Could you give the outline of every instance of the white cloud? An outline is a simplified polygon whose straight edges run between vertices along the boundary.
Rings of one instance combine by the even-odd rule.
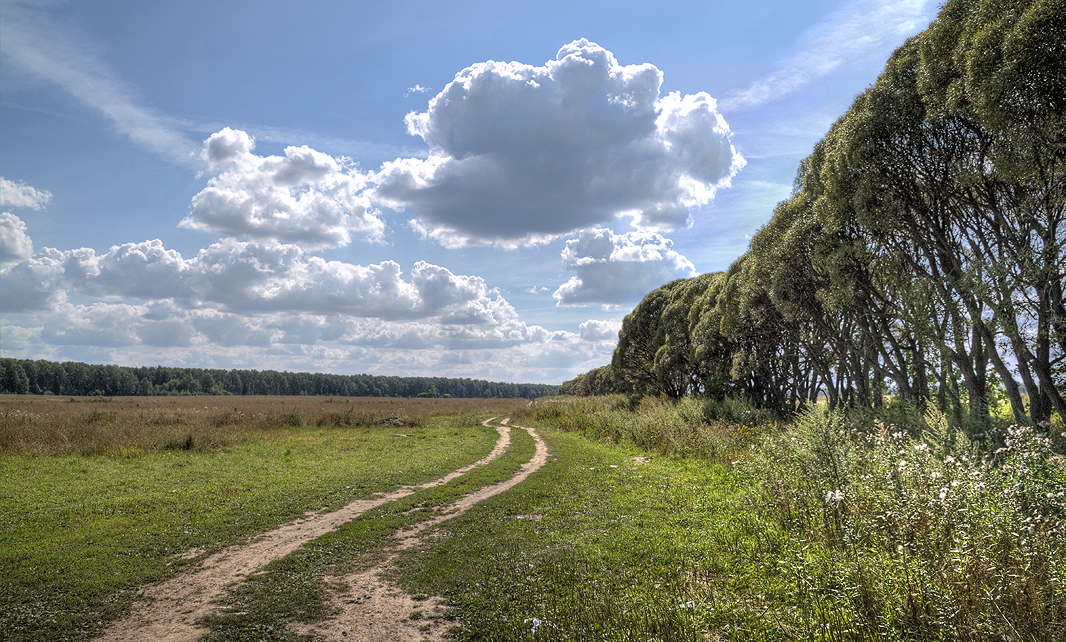
[[[8,212],[1,212],[0,217],[0,264],[17,263],[31,257],[33,253],[33,244],[26,232],[26,225],[20,218]]]
[[[693,263],[672,249],[672,241],[656,233],[642,231],[617,234],[608,229],[584,230],[577,239],[568,240],[562,254],[564,267],[577,273],[552,294],[559,306],[606,305],[622,305],[638,300],[652,290],[674,279],[691,277],[696,275]]]
[[[932,0],[854,0],[831,14],[819,25],[808,31],[804,36],[798,52],[776,64],[770,72],[744,89],[731,92],[722,102],[722,111],[731,112],[772,102],[832,73],[839,68],[874,55],[886,55],[901,43],[903,39],[924,29],[935,16],[939,3]]]
[[[691,207],[705,204],[745,163],[730,143],[729,127],[717,112],[715,100],[706,94],[658,96],[663,74],[651,64],[620,66],[610,51],[581,39],[561,48],[555,60],[538,67],[517,63],[483,62],[463,70],[429,104],[428,112],[407,115],[408,132],[423,138],[431,150],[427,159],[405,158],[384,164],[379,172],[371,174],[372,198],[390,207],[414,209],[413,227],[446,246],[498,244],[504,246],[536,243],[629,215],[638,227],[661,231],[687,226]]]
[[[15,182],[0,176],[0,205],[5,207],[26,208],[37,210],[44,208],[51,200],[52,194],[47,191],[37,189],[22,182]]]
[[[98,47],[67,26],[53,19],[52,9],[61,3],[7,0],[0,15],[0,53],[7,68],[24,75],[56,84],[85,105],[97,111],[134,142],[165,158],[183,163],[192,163],[196,144],[185,136],[175,122],[141,105],[132,90],[116,77],[101,59]]]
[[[6,266],[2,274],[6,289],[2,301],[5,313],[45,310],[64,304],[66,291],[113,302],[168,302],[169,307],[151,309],[151,314],[162,319],[171,310],[217,310],[221,312],[260,315],[277,313],[340,316],[395,321],[424,321],[448,328],[439,340],[456,342],[489,340],[496,343],[529,339],[530,328],[520,321],[516,309],[479,277],[453,274],[448,269],[421,261],[414,263],[409,280],[395,261],[362,266],[312,256],[293,245],[261,244],[225,239],[186,259],[157,240],[115,246],[102,255],[87,247],[63,252],[48,247],[32,257]],[[200,330],[225,343],[233,339],[229,329],[205,319]]]
[[[179,223],[181,227],[258,240],[272,240],[284,243],[295,243],[306,249],[347,246],[351,241],[351,232],[355,231],[370,239],[381,239],[385,225],[369,207],[369,202],[362,194],[367,180],[349,163],[304,146],[285,148],[285,156],[261,156],[254,154],[255,141],[243,131],[226,128],[208,137],[204,144],[201,156],[216,175],[210,179],[208,186],[194,197],[190,214]]]
[[[228,313],[214,309],[185,310],[169,301],[135,304],[98,301],[89,305],[60,304],[20,320],[7,315],[2,328],[5,355],[18,358],[79,359],[145,365],[160,363],[205,367],[269,369],[481,378],[517,381],[559,382],[608,361],[615,343],[595,321],[583,324],[580,334],[528,326],[515,319],[496,325],[451,325],[413,321],[393,321],[329,315],[284,312],[253,315]]]
[[[104,347],[124,347],[139,344],[140,340],[137,331],[140,312],[135,305],[96,303],[89,306],[63,304],[61,314],[53,316],[53,322],[44,324],[40,337],[47,343],[63,345],[88,345]]]
[[[586,341],[617,341],[618,337],[618,333],[621,328],[621,322],[615,321],[589,320],[580,324],[579,329],[579,336]]]
[[[0,280],[3,284],[3,295],[0,299],[0,303],[4,312],[14,312],[46,310],[66,300],[65,292],[56,286],[64,273],[63,258],[62,253],[46,248],[37,255],[18,262],[5,263],[0,274]]]

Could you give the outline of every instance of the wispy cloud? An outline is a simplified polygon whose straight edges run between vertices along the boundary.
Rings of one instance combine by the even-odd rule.
[[[431,91],[429,88],[421,86],[420,84],[417,84],[412,87],[410,87],[405,91],[404,96],[409,98],[411,94],[418,93],[425,94]]]
[[[117,77],[101,59],[98,49],[90,39],[53,18],[56,2],[24,0],[5,0],[0,15],[0,49],[6,69],[55,84],[87,106],[97,111],[112,123],[119,132],[127,136],[135,143],[166,159],[185,164],[197,163],[198,143],[184,134],[174,121],[142,105],[133,91]]]
[[[731,92],[720,102],[721,111],[726,113],[770,103],[832,73],[851,62],[888,52],[902,43],[903,39],[920,31],[934,18],[939,4],[934,0],[855,0],[827,16],[825,20],[804,35],[798,52],[776,64],[770,72],[744,89]]]

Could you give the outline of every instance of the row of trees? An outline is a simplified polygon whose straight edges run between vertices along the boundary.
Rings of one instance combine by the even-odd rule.
[[[3,358],[0,362],[0,393],[25,394],[132,396],[187,394],[371,396],[405,397],[426,396],[526,398],[531,399],[554,394],[558,386],[539,384],[516,384],[467,379],[302,373],[268,371],[154,367],[131,367]]]
[[[1062,298],[1066,268],[1066,0],[949,0],[929,28],[897,49],[874,86],[860,95],[800,166],[793,191],[727,272],[672,282],[649,294],[625,320],[611,365],[564,384],[563,392],[620,391],[671,395],[740,393],[767,407],[787,409],[824,395],[831,405],[878,405],[887,393],[921,404],[930,401],[980,423],[987,421],[989,403],[996,394],[1005,396],[1017,422],[1044,422],[1054,412],[1065,417],[1066,309]]]

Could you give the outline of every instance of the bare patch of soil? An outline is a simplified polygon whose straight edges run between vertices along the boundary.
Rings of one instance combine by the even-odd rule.
[[[242,580],[273,561],[284,557],[303,545],[337,528],[369,510],[424,489],[445,484],[477,467],[485,465],[503,454],[510,444],[510,430],[504,425],[497,427],[499,437],[492,452],[479,461],[419,486],[405,487],[368,499],[355,501],[333,512],[309,515],[262,535],[247,545],[231,547],[207,557],[199,568],[146,589],[140,602],[134,605],[130,616],[113,623],[98,639],[103,642],[140,642],[147,640],[166,642],[194,641],[208,631],[195,624],[197,620],[213,612],[215,608],[214,601],[223,596],[228,587]],[[395,640],[406,639],[393,637],[350,637],[346,635],[335,639],[352,640],[388,639]],[[488,427],[494,418],[482,423]],[[542,443],[538,440],[538,454]]]

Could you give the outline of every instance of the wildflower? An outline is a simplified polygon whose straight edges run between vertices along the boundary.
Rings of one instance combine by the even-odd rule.
[[[952,456],[948,455],[944,460],[945,465],[946,464],[951,464],[956,463],[957,460]]]
[[[946,487],[942,487],[939,492],[939,498],[942,503],[945,500],[948,493],[948,488]]]
[[[928,445],[925,443],[919,443],[914,447],[916,451],[921,452],[928,450]]]
[[[933,471],[930,476],[934,479],[938,479],[943,475],[937,471]]]
[[[826,506],[831,509],[836,509],[843,503],[845,496],[841,490],[832,490],[827,493],[825,500]]]
[[[905,472],[908,465],[906,460],[900,460],[898,465],[898,469],[900,473]]]

